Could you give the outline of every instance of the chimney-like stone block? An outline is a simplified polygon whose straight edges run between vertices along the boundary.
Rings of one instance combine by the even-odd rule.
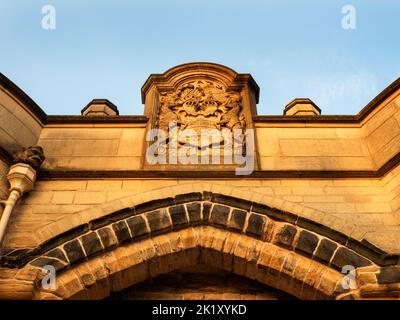
[[[283,114],[287,116],[317,116],[321,115],[321,109],[311,100],[307,98],[299,98],[292,100],[285,108]]]
[[[106,99],[94,99],[84,108],[82,109],[81,114],[84,116],[115,116],[119,115],[119,113],[118,109],[113,103]]]

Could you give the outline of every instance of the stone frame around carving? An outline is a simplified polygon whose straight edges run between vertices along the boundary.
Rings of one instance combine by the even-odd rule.
[[[197,81],[210,82],[222,87],[225,93],[240,94],[244,121],[242,126],[250,129],[254,129],[253,118],[256,114],[256,105],[258,102],[259,92],[259,88],[252,77],[248,74],[239,74],[227,67],[221,65],[210,63],[190,63],[174,67],[162,74],[155,74],[151,75],[142,87],[142,101],[145,105],[145,115],[149,117],[146,133],[150,130],[158,127],[158,116],[160,109],[160,100],[163,95],[173,94],[177,92],[186,85]],[[205,171],[209,170],[222,171],[233,171],[237,168],[237,164],[202,164],[184,165],[180,164],[152,165],[148,164],[146,160],[146,151],[151,143],[144,141],[141,168],[146,170],[191,171]],[[254,170],[258,170],[259,166],[257,147],[257,138],[254,133],[254,153],[252,156],[254,160]]]

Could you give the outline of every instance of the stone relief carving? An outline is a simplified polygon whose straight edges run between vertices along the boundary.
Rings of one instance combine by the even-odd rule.
[[[211,81],[199,80],[182,85],[176,92],[161,93],[159,103],[159,107],[158,120],[155,126],[167,132],[171,122],[176,122],[177,126],[178,132],[187,129],[193,129],[198,135],[202,129],[232,130],[235,129],[240,129],[244,131],[246,128],[246,121],[242,104],[242,95],[238,92],[228,91],[222,86]],[[202,146],[199,141],[199,150],[209,146]],[[178,142],[183,144],[188,141],[180,141],[178,137]]]
[[[45,159],[44,153],[42,147],[38,146],[31,146],[27,148],[23,148],[22,151],[18,152],[14,158],[14,163],[23,163],[28,164],[37,171]]]

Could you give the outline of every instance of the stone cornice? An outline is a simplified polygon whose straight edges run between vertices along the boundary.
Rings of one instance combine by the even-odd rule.
[[[45,112],[20,88],[4,75],[0,72],[0,87],[9,92],[13,95],[35,116],[36,116],[39,121],[43,124],[46,122],[47,116]]]
[[[147,123],[148,119],[146,116],[140,115],[109,116],[105,117],[91,116],[92,117],[69,115],[48,115],[46,121],[46,125],[61,124],[59,125],[66,124],[95,124],[99,123],[106,124],[124,124],[122,123],[140,124]]]
[[[193,179],[199,180],[204,179],[243,179],[243,176],[236,175],[235,171],[198,170],[194,171],[170,170],[166,171],[162,170],[52,170],[40,169],[38,177],[40,180],[61,179],[81,179],[126,178],[166,178]],[[245,179],[272,179],[295,178],[316,178],[321,179],[368,178],[372,179],[381,178],[391,171],[395,167],[400,163],[400,151],[387,162],[377,170],[308,170],[256,170]]]

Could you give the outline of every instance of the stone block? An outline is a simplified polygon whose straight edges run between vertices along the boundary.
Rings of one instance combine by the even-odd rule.
[[[171,221],[169,216],[166,210],[165,209],[161,209],[159,210],[158,210],[146,213],[145,215],[149,223],[149,228],[150,226],[151,233],[157,233],[163,231],[172,227]]]
[[[150,231],[146,223],[145,219],[143,215],[138,215],[127,219],[126,221],[130,229],[132,236],[132,238],[142,237],[149,234],[151,232]]]
[[[97,234],[96,232],[91,232],[87,234],[82,236],[81,239],[82,244],[87,256],[90,256],[103,250],[103,248],[100,239]]]
[[[235,209],[233,209],[232,212],[228,225],[228,228],[233,229],[239,231],[239,232],[243,230],[244,225],[246,218],[247,212],[243,210]]]
[[[274,238],[274,242],[282,246],[286,247],[291,248],[295,237],[297,232],[297,228],[291,225],[287,224],[283,224],[277,231],[275,234]]]
[[[182,194],[175,196],[175,203],[178,204],[189,202],[197,201],[201,201],[203,196],[202,193],[198,192],[194,192],[192,193],[188,193]]]
[[[53,196],[51,202],[55,204],[72,204],[74,198],[75,192],[71,191],[55,191],[54,193],[53,191]]]
[[[252,203],[252,202],[224,195],[220,194],[213,194],[212,197],[212,201],[218,203],[238,208],[245,210],[250,210]]]
[[[52,266],[54,267],[56,271],[63,269],[66,265],[58,260],[46,257],[39,257],[31,262],[30,264],[33,266],[35,266],[41,268],[48,266]]]
[[[322,239],[318,246],[318,247],[314,255],[315,259],[323,263],[329,263],[337,247],[337,244],[327,239]]]
[[[251,213],[248,220],[248,226],[247,224],[246,234],[248,234],[254,236],[258,238],[262,238],[264,234],[265,227],[268,222],[268,218],[262,215]]]
[[[195,224],[200,222],[201,220],[201,204],[197,202],[193,203],[186,204],[187,211],[189,216],[189,220],[191,224]]]
[[[118,242],[115,235],[111,229],[110,227],[105,227],[100,229],[99,229],[96,231],[104,247],[104,249],[111,248],[117,245]]]
[[[224,206],[215,204],[213,207],[210,218],[210,223],[220,226],[221,226],[225,227],[227,225],[230,209],[231,211],[231,208]]]
[[[71,241],[64,244],[63,248],[66,253],[69,260],[72,265],[74,263],[85,258],[85,255],[81,246],[81,245],[77,239],[75,239]]]
[[[341,271],[343,266],[348,265],[352,266],[355,268],[371,265],[371,262],[353,251],[343,247],[340,247],[336,252],[333,258],[331,263],[333,267],[340,271]]]
[[[387,267],[382,267],[379,273],[376,274],[376,277],[379,284],[385,284],[400,283],[400,267],[398,266],[391,266]]]
[[[186,213],[186,211],[184,205],[179,205],[171,207],[168,209],[172,220],[173,228],[175,229],[180,228],[188,224],[188,219]]]
[[[312,256],[314,251],[318,245],[319,239],[316,235],[305,230],[302,230],[299,235],[298,241],[297,242],[295,246],[295,251],[298,251],[309,256]]]
[[[156,209],[167,207],[175,204],[174,199],[172,198],[167,198],[163,199],[160,199],[149,201],[145,203],[135,206],[135,213],[139,214],[140,213],[152,211]]]
[[[207,202],[203,202],[202,205],[202,211],[203,221],[208,222],[209,220],[212,204]]]
[[[123,220],[112,224],[112,227],[117,238],[119,242],[123,242],[131,239],[131,235],[130,235],[128,226],[126,222],[126,221]]]

